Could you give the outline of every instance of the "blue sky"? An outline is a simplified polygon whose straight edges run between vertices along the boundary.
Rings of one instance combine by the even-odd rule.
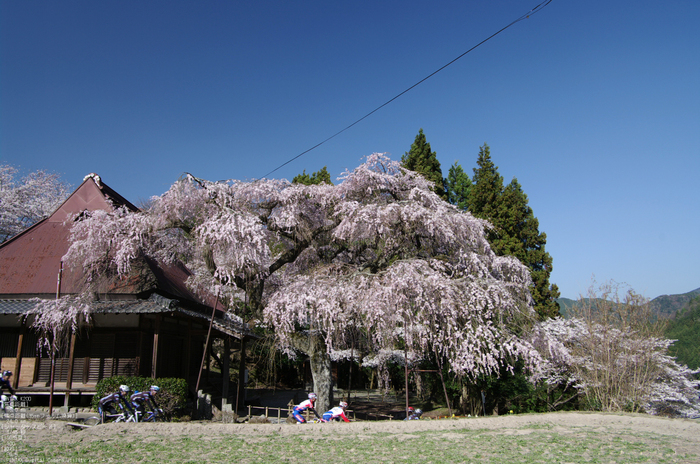
[[[255,2],[0,1],[0,161],[20,168],[23,173],[39,169],[60,173],[63,179],[76,187],[87,173],[98,172],[106,183],[134,202],[163,193],[184,171],[209,180],[258,178],[352,123],[533,8],[540,0],[294,2],[259,0]],[[695,0],[609,2],[555,0],[542,11],[518,23],[376,113],[269,176],[289,178],[327,166],[333,178],[361,163],[364,155],[384,151],[398,161],[422,127],[446,174],[456,160],[471,175],[480,146],[486,142],[506,183],[516,176],[529,199],[555,263],[552,278],[564,297],[575,298],[589,288],[592,279],[625,282],[644,296],[684,293],[700,287],[700,181],[700,2]]]

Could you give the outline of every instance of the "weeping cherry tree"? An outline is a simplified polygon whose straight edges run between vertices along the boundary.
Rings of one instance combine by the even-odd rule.
[[[510,368],[516,358],[530,359],[531,347],[520,338],[536,319],[528,289],[531,282],[527,268],[514,258],[495,256],[484,235],[489,224],[441,200],[432,190],[432,183],[381,154],[374,154],[352,172],[345,171],[337,185],[302,185],[283,180],[231,181],[214,183],[188,176],[178,181],[165,194],[153,198],[148,209],[138,212],[97,212],[76,222],[72,232],[73,243],[65,258],[71,265],[83,268],[89,281],[105,275],[127,275],[134,260],[144,255],[163,261],[181,260],[194,272],[187,285],[204,298],[218,296],[236,316],[246,320],[257,319],[275,335],[279,348],[292,356],[302,353],[309,357],[320,410],[332,406],[331,358],[357,358],[357,333],[362,335],[364,363],[384,367],[398,348],[413,360],[432,355],[446,362],[456,375],[470,377],[498,373],[503,367]]]

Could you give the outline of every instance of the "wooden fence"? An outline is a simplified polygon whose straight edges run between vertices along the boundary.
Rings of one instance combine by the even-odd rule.
[[[248,405],[248,418],[253,417],[254,411],[257,410],[262,410],[265,418],[276,417],[279,423],[282,418],[286,419],[292,416],[293,407],[279,408]],[[357,420],[354,410],[346,410],[346,415],[349,419],[354,421]],[[381,420],[380,417],[387,419],[392,420],[392,416],[379,414],[370,414],[378,419],[375,420]],[[310,411],[307,409],[304,413],[305,420],[309,421],[310,417]],[[269,416],[272,412],[273,416]]]

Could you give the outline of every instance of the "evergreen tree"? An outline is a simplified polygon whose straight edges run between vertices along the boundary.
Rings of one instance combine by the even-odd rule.
[[[401,163],[404,168],[417,172],[430,181],[434,183],[434,190],[437,195],[447,201],[447,198],[444,187],[441,167],[435,152],[431,151],[430,145],[427,141],[422,128],[421,128],[412,145],[409,152],[407,152],[402,156]]]
[[[545,250],[546,234],[538,232],[539,223],[528,204],[528,200],[516,178],[507,187],[503,188],[503,179],[491,158],[489,146],[485,143],[480,149],[477,164],[478,168],[474,168],[473,184],[468,197],[468,210],[476,217],[488,220],[495,227],[486,235],[495,253],[502,256],[513,255],[530,269],[533,284],[530,289],[535,303],[535,308],[542,319],[559,315],[559,306],[556,300],[560,295],[557,286],[548,284],[552,268],[552,258]]]
[[[298,175],[293,178],[292,183],[295,183],[307,185],[317,185],[322,183],[326,183],[330,185],[333,185],[330,178],[330,175],[327,170],[326,165],[322,169],[309,175],[304,170],[302,174]]]
[[[456,206],[462,210],[467,210],[468,206],[468,197],[472,184],[471,180],[457,161],[449,168],[448,176],[444,181],[448,202]]]
[[[493,223],[498,217],[498,213],[500,206],[501,195],[503,190],[503,179],[498,172],[498,168],[491,159],[489,146],[485,143],[480,149],[477,161],[478,168],[474,168],[473,182],[468,199],[468,210],[475,216],[483,219],[487,219]]]
[[[545,250],[546,234],[538,231],[539,223],[528,203],[527,195],[523,191],[515,177],[504,189],[500,205],[499,224],[500,236],[491,243],[496,253],[500,255],[511,255],[517,258],[530,269],[533,283],[531,293],[535,303],[535,309],[542,318],[555,317],[559,315],[559,306],[556,300],[560,295],[557,285],[549,285],[549,279],[552,269],[552,257]]]

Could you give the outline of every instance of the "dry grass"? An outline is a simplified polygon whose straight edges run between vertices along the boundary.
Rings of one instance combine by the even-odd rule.
[[[125,462],[160,463],[243,462],[315,462],[321,460],[339,462],[418,462],[422,463],[471,462],[575,463],[584,462],[627,463],[633,462],[678,463],[700,462],[700,424],[694,421],[665,419],[642,415],[558,413],[551,414],[463,419],[295,425],[190,423],[172,424],[110,424],[81,431],[68,431],[56,421],[32,424],[26,423],[2,423],[2,445],[5,450],[0,462],[63,462],[82,463]]]

